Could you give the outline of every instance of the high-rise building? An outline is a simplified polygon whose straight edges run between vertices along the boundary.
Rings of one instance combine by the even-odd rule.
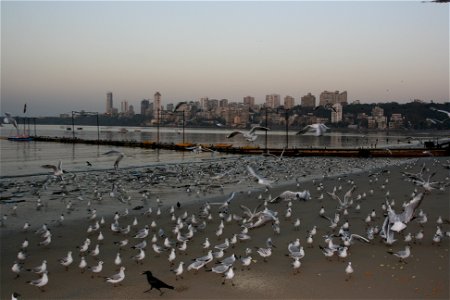
[[[337,103],[341,103],[342,105],[346,105],[347,103],[347,91],[340,93],[337,91],[333,92],[325,91],[320,94],[320,98],[319,105],[324,106],[328,104],[332,105]]]
[[[128,102],[129,101],[125,100],[121,102],[121,113],[127,114],[125,113],[127,113],[129,108],[128,106]]]
[[[150,105],[150,101],[148,99],[144,99],[141,101],[140,110],[140,114],[143,115],[147,115],[149,112]]]
[[[331,113],[331,123],[337,123],[342,121],[342,113],[343,111],[342,106],[340,103],[336,103],[332,106],[334,109]]]
[[[201,109],[205,111],[209,109],[209,99],[208,97],[204,97],[200,99],[200,105]]]
[[[154,113],[154,117],[158,120],[160,120],[161,116],[161,94],[158,92],[157,91],[154,95],[154,107],[153,105]]]
[[[276,94],[269,94],[271,95],[266,95],[266,103],[265,101],[266,107],[273,108],[278,108],[276,107],[280,106],[280,95]]]
[[[127,113],[127,114],[131,116],[135,115],[134,108],[134,106],[133,105],[129,105],[129,107]]]
[[[291,96],[287,95],[284,99],[284,108],[286,109],[290,109],[294,107],[295,105],[295,99]]]
[[[228,99],[221,99],[219,102],[219,107],[224,108],[226,108],[228,105]]]
[[[111,115],[113,112],[113,93],[111,92],[107,92],[106,101],[106,114],[107,114]]]
[[[244,105],[248,105],[249,107],[253,107],[255,104],[255,98],[251,96],[247,96],[243,98],[243,101]]]
[[[315,107],[316,105],[316,100],[315,96],[310,93],[308,93],[308,94],[302,97],[301,98],[301,106],[304,107]]]

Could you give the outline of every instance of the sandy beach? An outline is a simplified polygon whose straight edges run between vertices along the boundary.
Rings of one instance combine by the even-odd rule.
[[[244,157],[180,164],[163,164],[151,167],[90,172],[66,173],[63,181],[46,181],[46,175],[4,179],[1,184],[3,225],[1,229],[1,299],[10,299],[13,292],[20,293],[19,299],[199,299],[287,298],[296,299],[314,298],[397,299],[449,299],[450,194],[448,158],[394,159],[296,158]],[[252,249],[250,269],[243,268],[239,259],[233,264],[235,276],[223,284],[223,276],[209,271],[219,259],[214,259],[196,273],[186,268],[196,258],[206,255],[208,251],[202,245],[207,237],[211,244],[210,249],[216,252],[215,246],[241,232],[244,214],[241,205],[262,211],[266,200],[272,199],[286,191],[309,191],[311,198],[307,201],[296,199],[267,204],[267,209],[276,212],[281,233],[275,233],[272,222],[247,230],[251,240],[239,241],[225,250],[223,258],[231,256],[245,257],[247,248]],[[395,233],[396,242],[388,246],[377,233],[369,243],[356,241],[349,247],[349,256],[340,259],[336,252],[330,260],[326,258],[319,246],[326,247],[323,235],[338,234],[340,227],[348,220],[350,232],[366,237],[368,227],[381,229],[385,218],[382,206],[387,200],[398,214],[402,211],[402,203],[411,201],[413,192],[425,193],[416,215],[422,210],[428,221],[421,225],[418,218],[411,221],[401,233]],[[186,215],[180,233],[187,234],[189,224],[198,225],[205,220],[206,229],[198,228],[188,242],[186,251],[177,250],[181,243],[176,245],[174,265],[168,261],[170,249],[158,255],[152,249],[152,236],[157,235],[156,245],[162,246],[165,239],[157,234],[161,228],[170,241],[177,241],[173,228]],[[42,291],[26,282],[37,279],[40,275],[24,270],[16,276],[11,269],[25,238],[29,241],[22,267],[30,270],[47,260],[49,281]],[[97,257],[85,255],[88,266],[95,266],[99,260],[104,262],[102,271],[92,279],[92,271],[81,272],[79,248],[88,236],[91,241],[89,251],[99,244],[100,252]],[[426,169],[422,173],[424,180],[436,171],[431,181],[441,182],[429,192],[414,184],[401,172],[418,173],[425,163]],[[305,251],[298,274],[294,273],[287,245],[298,238]],[[151,270],[154,276],[173,286],[174,290],[165,289],[162,296],[156,289],[143,293],[150,288],[142,271]],[[328,195],[336,186],[336,193],[341,199],[353,185],[357,187],[351,196],[353,203],[346,211],[337,209],[338,202]],[[114,261],[119,251],[125,268],[125,278],[117,288],[104,279],[118,272],[119,267]],[[37,245],[44,239],[34,232],[47,223],[53,239],[48,246]],[[130,247],[146,239],[145,257],[140,264],[131,258],[139,252]],[[131,232],[126,235],[111,231],[116,211],[121,215],[118,220],[121,228],[131,225]],[[275,245],[266,261],[257,253],[257,248],[264,247],[269,236]],[[251,165],[256,173],[274,182],[267,188],[256,181],[245,168]],[[322,206],[330,219],[339,212],[340,219],[335,229],[330,228],[330,222],[318,215]],[[403,250],[407,244],[411,246],[411,256],[402,261],[388,252]],[[58,261],[72,250],[74,261],[67,270]],[[143,239],[134,238],[135,233],[147,225],[151,228],[149,235]],[[233,191],[236,195],[230,202],[226,213],[219,214],[220,207]],[[172,271],[182,261],[186,264],[181,278],[177,279]],[[98,230],[88,233],[88,228],[103,218],[105,222]],[[199,214],[206,203],[210,204],[210,219]],[[317,229],[311,245],[307,243],[308,233],[315,225]],[[432,242],[438,226],[443,233],[440,243]],[[349,279],[345,271],[349,261],[355,270]],[[128,238],[129,244],[121,249],[114,243]],[[217,237],[216,232],[221,221],[224,225],[222,234]],[[422,229],[424,238],[416,241],[415,236]],[[335,244],[342,244],[341,238],[337,236],[332,238]],[[26,232],[22,229],[26,221],[32,225]],[[405,243],[404,238],[410,232],[413,240]],[[375,215],[369,223],[366,218],[373,211]],[[292,212],[290,217],[285,216],[289,204]],[[298,217],[301,226],[293,227]],[[60,214],[64,214],[64,222],[59,222]],[[150,207],[153,213],[143,215]],[[100,231],[105,239],[98,241]],[[198,223],[192,224],[192,214]],[[97,216],[91,218],[94,208]],[[436,223],[440,216],[443,224]]]

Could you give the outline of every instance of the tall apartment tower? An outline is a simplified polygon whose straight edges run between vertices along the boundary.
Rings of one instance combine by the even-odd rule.
[[[121,113],[127,113],[129,109],[128,105],[128,101],[126,100],[125,100],[121,102]]]
[[[255,104],[255,98],[251,96],[247,96],[243,98],[243,103],[244,105],[248,105],[249,107],[253,107]]]
[[[315,107],[316,105],[316,100],[315,96],[310,93],[308,93],[308,94],[302,97],[301,98],[301,106],[304,107]]]
[[[266,95],[266,101],[265,103],[266,107],[273,108],[278,108],[276,107],[280,106],[280,95],[276,94],[269,94],[271,95]]]
[[[333,92],[325,91],[320,94],[320,98],[319,105],[323,105],[330,104],[332,105],[337,103],[341,103],[342,105],[346,105],[347,103],[347,91],[340,93],[337,91]]]
[[[289,95],[284,98],[284,108],[286,109],[290,109],[294,107],[295,105],[295,100],[291,95],[290,97]]]
[[[150,101],[146,99],[144,99],[141,101],[140,110],[141,115],[146,115],[148,112],[150,105]]]
[[[161,94],[158,92],[157,91],[154,95],[154,105],[153,107],[154,111],[154,115],[157,120],[160,120],[161,116]]]
[[[111,115],[113,112],[113,93],[111,92],[107,92],[106,103],[106,114],[107,114]]]

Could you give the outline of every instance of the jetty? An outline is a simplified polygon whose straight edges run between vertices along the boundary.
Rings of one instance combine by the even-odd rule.
[[[290,148],[286,149],[280,148],[263,148],[256,146],[248,146],[236,147],[231,144],[209,144],[177,143],[158,143],[151,141],[119,140],[94,140],[75,138],[59,137],[35,136],[33,141],[42,142],[75,143],[79,143],[95,145],[105,145],[115,147],[132,147],[152,149],[158,149],[180,151],[192,151],[193,147],[200,147],[223,153],[249,155],[264,155],[292,157],[319,156],[350,157],[390,157],[403,158],[435,156],[450,156],[450,141],[444,143],[438,144],[431,142],[426,142],[423,148],[418,147],[414,148],[331,148],[311,148]]]

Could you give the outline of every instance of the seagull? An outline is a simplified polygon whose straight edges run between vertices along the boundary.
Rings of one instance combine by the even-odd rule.
[[[139,249],[139,253],[131,257],[132,259],[136,261],[136,263],[142,262],[140,263],[143,264],[142,260],[146,257],[145,253],[143,249]]]
[[[69,251],[66,256],[60,259],[59,261],[61,264],[62,265],[66,268],[66,272],[67,271],[69,266],[73,263],[72,251]]]
[[[80,262],[78,266],[80,268],[82,273],[84,273],[86,266],[87,268],[87,263],[84,256],[82,256]]]
[[[18,300],[18,297],[22,296],[18,293],[17,292],[13,292],[11,296],[11,300]]]
[[[117,172],[119,165],[120,161],[124,158],[125,154],[117,150],[111,150],[102,154],[105,155],[109,155],[107,156],[114,155],[118,155],[114,163],[114,168]]]
[[[94,273],[100,273],[102,271],[103,265],[103,261],[99,261],[97,265],[92,267],[88,267],[89,270]],[[95,275],[92,275],[92,279],[94,276]]]
[[[229,268],[224,274],[224,279],[222,283],[223,284],[225,284],[225,280],[230,280],[232,284],[233,287],[234,285],[234,284],[232,280],[233,279],[235,274],[233,268],[234,267],[229,267]]]
[[[388,251],[388,253],[393,255],[399,258],[401,262],[402,262],[411,255],[410,246],[408,245],[406,245],[404,250],[401,250],[397,252]]]
[[[27,269],[27,271],[31,271],[38,274],[41,274],[47,271],[47,261],[45,260],[43,260],[41,264],[41,265],[38,266],[32,269]]]
[[[52,169],[53,171],[53,176],[57,177],[62,180],[63,173],[62,166],[62,161],[59,161],[57,166],[53,165],[49,165],[49,164],[40,166],[43,168]]]
[[[18,274],[23,270],[23,268],[18,262],[14,262],[14,263],[11,269],[14,274],[15,272],[16,276],[15,278],[17,278],[21,275]]]
[[[177,268],[173,269],[172,271],[174,272],[175,276],[175,280],[178,280],[178,277],[183,278],[182,276],[181,276],[184,270],[183,265],[184,267],[184,262],[180,262]]]
[[[18,130],[18,125],[16,120],[12,117],[10,113],[6,112],[5,113],[5,117],[3,121],[4,123],[11,124]]]
[[[347,275],[346,281],[348,281],[351,277],[352,273],[354,272],[351,262],[349,262],[345,270],[345,271]]]
[[[41,278],[32,281],[28,281],[26,282],[37,287],[43,291],[44,291],[43,288],[48,282],[49,281],[47,273],[49,273],[46,271],[42,273]]]
[[[299,257],[295,257],[293,262],[292,263],[293,268],[294,272],[294,275],[300,272],[299,267],[300,269],[301,264],[300,259]]]
[[[248,132],[238,131],[234,131],[229,134],[226,138],[231,138],[239,134],[242,134],[245,139],[250,142],[254,142],[257,138],[258,137],[255,132],[255,131],[260,130],[266,131],[266,132],[270,130],[269,128],[260,126],[254,126]]]
[[[389,203],[386,203],[387,207],[388,217],[389,224],[393,224],[390,230],[394,231],[399,232],[406,228],[406,224],[412,220],[414,213],[421,203],[423,199],[424,195],[423,193],[419,193],[412,198],[405,206],[403,212],[400,214],[396,214]]]
[[[125,276],[124,270],[125,272],[125,267],[121,265],[120,270],[118,273],[106,278],[106,282],[111,283],[115,286],[114,287],[119,283],[124,280]]]
[[[257,253],[262,257],[263,257],[264,262],[267,262],[266,258],[271,256],[272,254],[272,249],[271,247],[265,248],[258,248],[257,246]]]
[[[430,107],[431,110],[434,111],[440,112],[446,114],[449,119],[450,117],[450,112],[443,110],[439,110],[433,107]]]
[[[273,182],[267,179],[262,177],[255,172],[252,167],[248,166],[247,165],[247,169],[251,175],[258,179],[258,183],[265,186],[270,187]]]
[[[293,192],[288,190],[286,191],[285,191],[278,196],[269,201],[271,203],[275,203],[281,201],[279,200],[288,201],[297,199],[298,200],[302,200],[306,201],[311,199],[311,195],[310,195],[309,191],[305,190],[301,192]]]
[[[321,123],[315,123],[317,124],[308,125],[306,126],[302,129],[297,132],[296,135],[304,134],[308,132],[314,132],[314,135],[317,136],[322,136],[326,131],[330,129],[330,128],[325,125]]]
[[[154,288],[160,291],[160,296],[164,293],[160,290],[163,288],[172,289],[173,291],[174,287],[167,284],[157,278],[153,276],[151,271],[146,271],[141,274],[145,274],[147,276],[147,280],[150,285],[150,289],[149,289],[143,292],[147,292],[151,291]]]

